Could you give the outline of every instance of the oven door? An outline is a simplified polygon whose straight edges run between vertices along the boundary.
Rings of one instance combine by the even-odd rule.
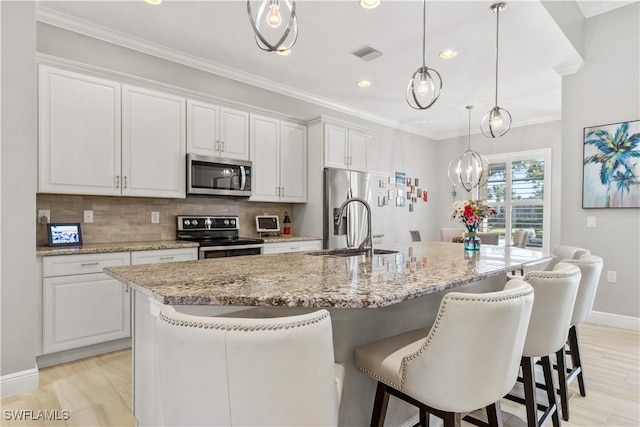
[[[258,255],[262,253],[264,244],[250,244],[248,245],[240,245],[218,246],[207,246],[199,248],[199,259],[205,259],[229,257],[235,256]]]

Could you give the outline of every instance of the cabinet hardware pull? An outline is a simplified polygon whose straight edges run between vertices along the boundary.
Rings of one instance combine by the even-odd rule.
[[[295,250],[299,249],[299,246],[293,246],[295,247],[290,247],[291,250]]]
[[[160,260],[169,260],[174,259],[174,256],[170,256],[166,257],[160,257]]]
[[[225,142],[223,141],[221,141],[221,150],[219,151],[225,151],[224,146]]]
[[[81,263],[82,268],[83,267],[88,266],[95,266],[99,265],[99,262],[92,262],[88,263]]]
[[[124,183],[123,188],[126,189],[127,187],[127,176],[124,176]]]
[[[120,175],[117,175],[116,178],[116,188],[120,188]]]
[[[280,195],[283,196],[285,195],[284,187],[281,187],[281,191],[282,190]]]

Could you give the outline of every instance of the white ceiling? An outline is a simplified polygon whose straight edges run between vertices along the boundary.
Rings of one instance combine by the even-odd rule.
[[[478,132],[480,119],[493,105],[495,85],[495,15],[489,11],[490,1],[427,1],[427,65],[439,71],[443,79],[442,97],[427,111],[415,111],[405,103],[405,90],[409,78],[422,63],[422,2],[382,0],[381,6],[372,10],[362,9],[357,1],[298,1],[297,6],[299,21],[299,37],[292,54],[286,57],[261,51],[255,44],[244,1],[165,1],[160,6],[152,6],[140,1],[53,1],[39,2],[38,15],[40,20],[61,25],[123,44],[145,49],[201,67],[229,77],[319,103],[438,140],[467,134],[467,105],[474,105],[472,133]],[[561,76],[554,69],[577,68],[582,60],[540,1],[510,1],[507,8],[500,16],[500,72],[498,105],[512,112],[514,127],[560,119],[561,113]],[[368,45],[384,53],[382,57],[367,63],[351,55],[352,50]],[[438,51],[454,47],[459,53],[457,57],[446,61],[437,57]],[[355,85],[361,79],[371,80],[372,85],[364,90]]]

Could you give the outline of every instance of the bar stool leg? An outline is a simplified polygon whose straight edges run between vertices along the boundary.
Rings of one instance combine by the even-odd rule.
[[[525,401],[527,416],[527,423],[528,427],[538,427],[537,405],[535,378],[534,365],[532,357],[522,357],[521,361],[521,365],[523,373],[523,381]]]
[[[545,381],[545,387],[547,392],[548,404],[548,410],[552,411],[551,413],[553,425],[555,427],[559,427],[560,423],[558,411],[558,407],[556,397],[556,392],[555,387],[553,381],[551,364],[549,355],[541,358]]]
[[[503,425],[501,414],[500,401],[498,401],[493,404],[486,407],[487,416],[488,422],[489,427],[502,427]]]
[[[461,421],[462,423],[461,415],[460,413],[446,412],[443,419],[444,420],[443,427],[461,427]]]
[[[567,374],[565,356],[565,347],[563,346],[556,354],[556,360],[558,376],[559,388],[560,403],[562,410],[562,414],[563,420],[568,421],[569,419],[568,387],[567,380]]]
[[[420,423],[421,427],[429,427],[430,418],[430,414],[426,411],[422,409],[420,409]]]
[[[387,391],[387,387],[383,382],[378,382],[374,401],[374,405],[371,422],[371,427],[383,427],[389,400],[389,394]]]
[[[577,374],[579,387],[580,392],[581,396],[586,396],[586,391],[583,376],[583,369],[581,363],[579,347],[578,340],[577,329],[575,325],[569,329],[569,345],[572,359],[573,369],[579,368],[579,373]]]

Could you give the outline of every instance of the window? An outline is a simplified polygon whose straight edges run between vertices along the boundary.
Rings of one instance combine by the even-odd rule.
[[[479,190],[479,198],[484,200],[496,210],[497,214],[486,220],[484,226],[490,230],[499,232],[501,241],[507,244],[512,244],[514,232],[519,229],[526,229],[530,231],[526,243],[527,248],[544,250],[548,252],[549,232],[549,220],[548,216],[550,200],[550,149],[537,151],[512,153],[488,156],[490,164],[490,170],[488,184]]]

